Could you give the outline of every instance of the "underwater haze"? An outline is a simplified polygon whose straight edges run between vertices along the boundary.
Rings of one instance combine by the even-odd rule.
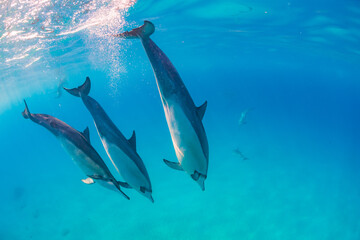
[[[111,239],[168,239],[339,240],[360,240],[360,1],[244,0],[137,0],[0,0],[0,193],[0,240]],[[97,184],[87,185],[80,180],[86,177],[52,134],[42,127],[22,117],[25,98],[32,113],[45,113],[60,119],[81,132],[89,126],[91,142],[117,180],[123,180],[113,166],[102,145],[91,116],[80,99],[62,91],[62,87],[71,88],[81,85],[88,75],[92,81],[91,96],[98,101],[127,139],[136,130],[137,150],[147,169],[152,185],[154,204],[134,190],[122,188],[130,200]],[[156,25],[151,39],[165,52],[178,71],[197,107],[208,101],[203,121],[209,144],[209,168],[204,191],[184,172],[172,170],[162,160],[177,161],[151,65],[139,39],[116,39],[113,35],[142,25],[145,19]]]

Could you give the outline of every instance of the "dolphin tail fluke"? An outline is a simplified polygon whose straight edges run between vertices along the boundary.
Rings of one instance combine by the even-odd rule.
[[[86,77],[85,83],[80,86],[76,88],[70,89],[65,88],[63,89],[74,96],[80,97],[85,96],[87,96],[89,94],[91,87],[91,82],[89,77]]]
[[[183,169],[180,164],[179,162],[172,162],[165,159],[163,159],[164,163],[171,168],[176,170],[183,171]]]
[[[22,113],[22,116],[26,119],[27,119],[31,118],[31,114],[28,108],[26,101],[24,100],[25,105],[25,109]]]
[[[149,38],[150,35],[154,33],[155,29],[155,28],[154,24],[149,21],[144,21],[144,24],[141,26],[137,28],[132,29],[131,31],[127,31],[116,35],[113,35],[116,37],[134,39],[132,38]]]

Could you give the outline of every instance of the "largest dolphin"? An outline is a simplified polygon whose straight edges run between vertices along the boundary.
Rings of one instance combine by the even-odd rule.
[[[21,113],[25,119],[29,119],[38,124],[46,128],[58,138],[63,146],[75,162],[89,178],[82,180],[84,183],[89,184],[96,182],[107,188],[118,191],[126,198],[130,198],[121,190],[119,185],[123,183],[117,181],[113,176],[100,156],[92,146],[89,139],[89,130],[87,127],[83,133],[76,130],[64,122],[56,118],[46,114],[31,114],[24,99],[25,105],[25,110]]]
[[[106,151],[114,166],[127,183],[129,185],[121,185],[125,187],[130,187],[136,190],[140,193],[154,202],[152,195],[152,188],[149,176],[142,160],[136,150],[136,141],[135,130],[132,136],[128,141],[109,117],[99,103],[94,99],[88,95],[91,87],[91,82],[89,77],[87,77],[83,85],[72,89],[63,88],[73,95],[81,98],[83,102],[93,117],[99,135]]]
[[[148,21],[144,21],[144,25],[127,32],[122,33],[114,36],[124,38],[138,38],[140,39],[149,59],[153,69],[168,125],[178,161],[178,163],[163,160],[171,168],[179,170],[183,170],[189,174],[200,186],[204,191],[204,181],[207,176],[209,153],[208,143],[205,131],[202,123],[202,119],[206,110],[207,102],[198,107],[196,107],[189,93],[175,68],[163,51],[150,39],[150,35],[155,31],[154,25]]]

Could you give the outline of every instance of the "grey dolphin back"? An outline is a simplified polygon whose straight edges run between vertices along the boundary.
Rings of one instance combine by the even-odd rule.
[[[89,94],[91,87],[90,77],[86,77],[85,83],[80,86],[76,88],[71,89],[65,88],[64,89],[72,95],[77,97],[86,96]]]
[[[137,28],[130,30],[132,31],[127,31],[123,33],[115,35],[113,36],[117,37],[130,39],[139,38],[147,38],[154,33],[155,29],[155,28],[154,24],[149,21],[144,21],[144,24],[141,26]]]

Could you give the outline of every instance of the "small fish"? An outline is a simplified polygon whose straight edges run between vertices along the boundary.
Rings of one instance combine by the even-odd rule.
[[[244,155],[239,149],[240,148],[237,148],[233,150],[234,153],[238,155],[244,160],[248,160],[250,159],[245,156]]]

